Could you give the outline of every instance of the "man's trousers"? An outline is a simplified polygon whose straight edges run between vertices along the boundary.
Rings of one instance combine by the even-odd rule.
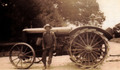
[[[46,66],[46,61],[47,59],[46,58],[48,53],[48,64],[50,65],[52,61],[53,52],[53,48],[49,48],[44,50],[43,49],[42,60],[43,64],[44,62],[44,66]]]

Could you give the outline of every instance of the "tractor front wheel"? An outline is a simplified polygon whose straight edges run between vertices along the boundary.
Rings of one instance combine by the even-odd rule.
[[[35,59],[35,51],[34,50],[29,44],[25,43],[18,43],[14,45],[11,49],[9,54],[10,56],[9,57],[10,61],[16,68],[21,69],[28,69],[26,68],[32,67],[30,66],[34,63]]]

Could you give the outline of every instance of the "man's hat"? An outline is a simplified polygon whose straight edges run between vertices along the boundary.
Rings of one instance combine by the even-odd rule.
[[[95,14],[91,14],[90,18],[95,18]]]
[[[44,27],[45,30],[47,26],[48,27],[51,29],[52,27],[50,24],[46,24]]]

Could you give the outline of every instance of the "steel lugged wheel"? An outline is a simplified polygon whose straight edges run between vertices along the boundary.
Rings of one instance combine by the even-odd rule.
[[[16,68],[21,69],[26,69],[30,67],[32,67],[30,66],[34,63],[35,57],[35,51],[34,50],[29,44],[25,43],[18,43],[14,45],[11,49],[9,54],[10,56],[9,57],[10,61]]]
[[[88,68],[95,67],[100,64],[104,61],[107,55],[108,51],[108,47],[109,47],[107,43],[106,39],[102,34],[102,33],[95,31],[97,30],[91,29],[84,29],[80,31],[79,31],[73,36],[71,41],[70,44],[70,48],[69,50],[72,61],[76,63],[78,65],[79,65],[84,68]]]

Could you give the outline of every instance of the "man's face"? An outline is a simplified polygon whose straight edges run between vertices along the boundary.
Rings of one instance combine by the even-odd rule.
[[[91,18],[92,22],[94,19],[95,18]]]
[[[46,31],[50,31],[50,27],[46,27]]]

